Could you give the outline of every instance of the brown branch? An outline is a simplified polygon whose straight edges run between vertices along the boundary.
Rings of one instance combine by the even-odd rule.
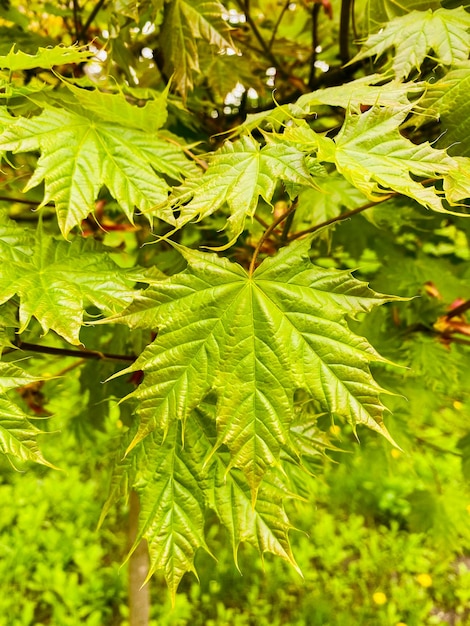
[[[351,12],[352,0],[342,0],[341,4],[340,21],[340,31],[339,35],[340,59],[343,65],[347,64],[350,59],[349,50],[349,27]]]
[[[319,44],[318,35],[318,19],[321,6],[319,3],[314,3],[312,10],[312,53],[310,61],[310,72],[309,76],[308,83],[309,88],[313,90],[315,83],[316,66],[315,66],[317,58],[317,49]]]
[[[88,18],[86,22],[82,27],[79,32],[77,36],[77,40],[80,41],[85,39],[89,28],[99,12],[103,6],[106,0],[98,0],[97,4],[95,5]]]
[[[244,13],[246,20],[259,44],[266,59],[269,60],[273,67],[275,67],[280,76],[285,79],[289,77],[283,68],[281,64],[276,58],[261,34],[256,23],[253,19],[250,14],[249,0],[237,0],[237,4]]]
[[[265,242],[276,228],[289,217],[289,215],[295,211],[297,207],[297,200],[295,200],[289,209],[273,222],[263,234],[260,239],[253,253],[248,272],[250,277],[251,277],[255,269],[256,261],[262,247]]]
[[[366,210],[384,202],[398,195],[397,193],[392,193],[378,201],[368,203],[355,208],[340,215],[320,223],[305,230],[294,233],[288,237],[288,241],[292,241],[299,238],[317,231],[332,224],[343,221]]]
[[[445,316],[448,319],[458,316],[466,311],[470,309],[470,300],[466,301],[460,305],[450,310]]]

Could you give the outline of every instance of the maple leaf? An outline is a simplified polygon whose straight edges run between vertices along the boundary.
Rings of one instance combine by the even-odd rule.
[[[33,248],[26,250],[11,247],[11,242],[16,235],[17,230],[7,222],[0,230],[0,251],[10,251],[9,260],[0,267],[0,303],[6,302],[16,294],[20,295],[19,320],[21,326],[20,333],[24,330],[33,316],[38,320],[45,333],[51,328],[72,344],[79,344],[79,332],[83,321],[84,307],[85,303],[91,303],[108,312],[120,310],[131,301],[135,293],[132,285],[143,276],[130,270],[121,270],[96,243],[89,240],[77,239],[71,243],[44,236],[39,229]]]
[[[182,149],[142,128],[147,123],[154,128],[165,121],[166,113],[157,110],[162,101],[155,105],[150,102],[140,111],[133,111],[122,94],[101,94],[97,91],[84,93],[70,86],[76,99],[64,99],[57,101],[69,109],[53,107],[37,96],[34,100],[46,108],[40,115],[27,119],[22,117],[9,122],[0,137],[0,150],[10,150],[14,152],[41,151],[37,168],[26,186],[25,191],[45,181],[45,191],[41,207],[50,202],[55,202],[60,229],[65,236],[93,210],[101,186],[105,185],[132,222],[135,206],[150,217],[154,215],[173,223],[172,212],[160,211],[156,214],[153,208],[167,200],[169,185],[155,170],[176,178],[180,177],[182,162],[189,164],[182,157]],[[94,106],[90,94],[95,96]],[[91,107],[88,111],[81,104]]]
[[[233,49],[234,45],[230,37],[228,24],[222,18],[223,6],[216,0],[173,0],[167,4],[162,25],[161,38],[162,46],[167,55],[166,64],[169,70],[169,74],[173,73],[175,82],[184,99],[193,85],[192,74],[200,71],[197,41],[202,39],[216,47],[219,53],[229,48]]]
[[[246,217],[252,217],[256,210],[260,195],[267,203],[271,201],[278,180],[293,183],[302,186],[312,187],[313,182],[305,163],[305,155],[294,147],[270,142],[262,148],[252,137],[244,137],[235,142],[228,142],[210,158],[210,165],[203,177],[190,177],[179,187],[175,189],[173,195],[168,201],[170,206],[180,211],[180,215],[177,220],[177,226],[181,227],[193,219],[201,220],[227,204],[230,214],[227,225],[229,239],[233,241],[242,232]]]
[[[425,187],[412,178],[411,174],[424,178],[440,178],[446,176],[457,168],[457,162],[443,150],[434,149],[428,141],[417,146],[400,134],[399,127],[407,115],[409,108],[375,107],[360,115],[349,114],[334,141],[326,137],[320,137],[318,141],[318,157],[320,161],[334,162],[339,172],[356,187],[372,200],[379,200],[392,191],[408,196],[428,208],[440,212],[447,212],[434,186]]]
[[[75,46],[57,46],[50,48],[39,48],[36,54],[32,55],[26,53],[22,51],[15,51],[15,46],[14,44],[7,55],[0,56],[0,68],[8,69],[13,72],[16,71],[37,68],[49,69],[55,66],[73,63],[80,63],[89,59],[94,55],[89,50]]]
[[[0,451],[4,454],[12,456],[23,461],[33,461],[54,468],[54,466],[43,457],[36,440],[36,436],[42,432],[30,422],[31,417],[25,414],[21,408],[6,395],[8,391],[35,381],[40,380],[11,363],[0,362]]]
[[[340,415],[354,425],[363,424],[387,436],[382,420],[383,407],[379,399],[380,389],[369,373],[368,362],[382,360],[366,340],[353,334],[345,323],[345,316],[368,310],[387,299],[370,290],[347,273],[312,266],[308,256],[311,238],[285,248],[274,257],[264,261],[251,276],[240,266],[215,255],[202,253],[177,246],[189,266],[185,271],[153,285],[122,313],[109,319],[135,327],[159,329],[157,338],[125,373],[142,369],[145,374],[143,382],[132,395],[139,401],[140,425],[128,451],[153,431],[166,433],[175,419],[185,420],[210,392],[217,395],[217,437],[214,452],[224,443],[231,451],[230,467],[241,468],[255,493],[267,468],[277,462],[281,447],[293,450],[289,429],[294,413],[294,391],[303,388],[321,410]]]
[[[452,66],[467,61],[470,48],[470,35],[467,31],[470,27],[470,16],[462,6],[451,10],[440,8],[434,11],[412,11],[389,22],[377,33],[370,36],[366,41],[361,51],[352,59],[351,63],[373,56],[378,57],[391,48],[395,47],[395,55],[393,61],[393,68],[397,78],[406,78],[414,68],[419,69],[425,58],[432,50],[436,60],[444,65]]]

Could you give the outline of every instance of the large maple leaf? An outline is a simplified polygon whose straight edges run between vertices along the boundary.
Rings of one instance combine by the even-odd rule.
[[[363,424],[387,436],[382,420],[383,407],[379,399],[380,389],[369,372],[368,363],[381,359],[366,340],[353,334],[345,323],[345,316],[368,310],[386,300],[346,273],[312,266],[308,256],[310,239],[284,249],[274,257],[267,259],[250,275],[239,265],[217,256],[178,247],[188,264],[186,271],[151,286],[123,313],[110,319],[132,326],[158,329],[158,336],[127,371],[144,370],[144,381],[133,394],[139,403],[140,425],[128,451],[153,431],[166,433],[175,419],[187,420],[191,412],[212,392],[217,398],[217,438],[213,452],[224,444],[231,450],[230,467],[241,468],[255,493],[267,468],[278,461],[281,447],[297,454],[289,430],[294,414],[294,394],[303,388],[321,411],[342,416],[354,426]]]
[[[130,105],[122,94],[100,94],[97,90],[88,92],[69,86],[74,96],[58,98],[56,108],[37,96],[35,100],[46,109],[36,117],[6,120],[6,128],[0,136],[0,150],[18,152],[41,151],[36,170],[24,190],[30,189],[44,181],[45,191],[41,207],[50,202],[55,203],[60,227],[65,236],[93,210],[101,187],[105,185],[132,222],[135,207],[148,216],[155,215],[173,223],[172,212],[154,212],[154,206],[164,203],[170,186],[158,172],[177,179],[184,166],[191,165],[184,159],[182,149],[153,132],[167,118],[164,99],[155,104],[151,102],[141,109]]]

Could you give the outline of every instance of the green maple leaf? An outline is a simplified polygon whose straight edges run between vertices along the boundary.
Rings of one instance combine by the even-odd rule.
[[[460,67],[449,71],[444,77],[434,83],[429,84],[423,97],[419,102],[419,108],[412,121],[417,127],[429,122],[430,118],[436,119],[440,121],[443,132],[438,142],[438,147],[447,147],[451,155],[470,156],[470,142],[469,138],[470,128],[470,108],[468,96],[468,90],[470,83],[470,63],[467,62]]]
[[[147,577],[147,581],[156,570],[163,570],[169,589],[173,596],[184,573],[188,571],[195,572],[193,560],[197,550],[201,547],[210,552],[204,539],[205,501],[201,480],[200,470],[202,462],[198,432],[189,430],[183,440],[181,432],[181,425],[174,422],[162,444],[160,437],[149,437],[139,453],[139,467],[145,468],[140,472],[136,487],[140,497],[139,529],[133,549],[137,546],[143,537],[147,540],[151,564]]]
[[[182,157],[182,149],[165,139],[165,135],[149,134],[149,127],[154,129],[166,119],[163,101],[149,103],[140,111],[128,104],[122,94],[101,94],[97,91],[84,93],[70,86],[75,96],[58,100],[65,108],[56,108],[37,96],[35,100],[46,109],[39,115],[30,119],[22,118],[10,120],[0,138],[0,150],[18,152],[41,151],[36,170],[24,190],[30,189],[44,181],[45,191],[41,207],[50,202],[55,203],[60,227],[65,236],[93,210],[101,187],[105,185],[132,222],[135,207],[149,216],[155,215],[173,223],[172,212],[154,211],[154,207],[165,202],[170,187],[157,171],[179,179],[183,165],[189,164]]]
[[[189,265],[185,271],[152,286],[121,314],[110,319],[136,327],[159,329],[158,336],[127,371],[144,370],[144,381],[133,394],[139,403],[140,425],[128,451],[153,431],[167,433],[175,419],[188,420],[191,412],[212,392],[217,396],[217,438],[213,451],[226,444],[231,452],[230,466],[242,469],[254,493],[267,469],[278,462],[281,447],[297,454],[290,436],[290,425],[294,416],[294,393],[301,388],[313,399],[319,410],[342,416],[354,426],[363,424],[387,436],[382,419],[383,407],[379,399],[380,389],[369,373],[368,362],[382,360],[366,340],[353,334],[345,323],[345,316],[368,310],[386,300],[346,273],[312,266],[308,256],[311,239],[284,249],[273,258],[266,259],[251,276],[240,266],[219,257],[178,247]]]
[[[351,63],[372,56],[378,57],[391,48],[395,47],[395,55],[393,61],[393,68],[397,78],[403,78],[409,75],[414,68],[419,69],[425,58],[433,51],[435,60],[444,65],[451,66],[467,61],[470,48],[470,35],[467,31],[470,27],[470,16],[463,7],[450,10],[440,8],[435,11],[413,11],[397,18],[388,23],[377,33],[370,36],[365,43],[363,49],[352,59]]]
[[[407,115],[409,108],[374,107],[363,114],[347,116],[343,126],[334,141],[323,136],[318,142],[318,157],[320,161],[334,162],[339,172],[356,187],[372,200],[379,200],[392,191],[412,198],[427,208],[440,212],[447,212],[434,185],[425,187],[413,179],[411,175],[424,178],[443,178],[458,168],[456,161],[443,150],[434,149],[428,141],[417,146],[400,134],[399,127]]]
[[[198,40],[204,40],[216,48],[215,52],[218,53],[234,46],[231,40],[227,23],[222,17],[224,10],[223,6],[216,0],[171,0],[166,6],[163,23],[161,29],[161,41],[165,55],[165,61],[170,74],[173,73],[175,82],[179,90],[185,98],[188,90],[192,89],[193,83],[192,74],[200,71],[198,47]]]
[[[189,221],[206,217],[227,204],[230,214],[227,225],[228,235],[231,241],[237,238],[243,229],[246,217],[252,217],[256,210],[260,195],[267,203],[271,201],[278,180],[312,188],[312,178],[306,166],[304,154],[292,146],[288,146],[277,143],[269,143],[262,148],[252,137],[244,137],[235,142],[226,142],[223,147],[211,156],[209,168],[203,176],[188,178],[183,185],[175,189],[173,195],[169,200],[169,205],[181,212],[176,225],[181,227]]]
[[[79,332],[82,325],[85,304],[91,303],[107,312],[115,312],[131,302],[135,293],[133,286],[140,276],[134,272],[120,269],[101,248],[92,241],[77,239],[71,243],[44,236],[39,229],[34,247],[26,251],[10,246],[13,240],[12,233],[16,236],[16,229],[8,224],[0,228],[0,250],[12,250],[9,260],[0,267],[0,303],[6,302],[16,294],[20,296],[19,321],[21,326],[20,332],[24,330],[33,316],[37,319],[46,333],[51,328],[72,344],[79,344]]]
[[[8,397],[7,392],[18,387],[35,382],[39,379],[13,364],[0,362],[0,452],[23,461],[30,461],[42,464],[53,468],[54,466],[44,458],[37,445],[36,436],[42,432],[30,422],[31,418],[13,401]]]
[[[93,57],[93,53],[85,49],[75,46],[58,46],[51,48],[39,48],[36,54],[32,55],[27,54],[22,51],[15,51],[15,44],[8,54],[0,57],[0,68],[9,69],[11,72],[36,68],[50,69],[55,66],[71,63],[81,63]]]

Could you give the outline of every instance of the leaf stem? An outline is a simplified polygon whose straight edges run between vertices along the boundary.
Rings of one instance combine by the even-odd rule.
[[[84,359],[109,360],[113,360],[131,362],[135,361],[136,357],[135,355],[125,355],[106,353],[99,351],[85,349],[81,350],[80,349],[58,348],[50,346],[45,346],[22,341],[18,336],[15,343],[17,349],[18,348],[24,351],[41,353],[59,356],[67,356]],[[13,352],[14,348],[9,350],[5,350],[4,353]]]
[[[287,219],[290,215],[294,213],[297,207],[297,198],[292,204],[287,211],[286,211],[270,225],[261,237],[254,251],[250,264],[248,272],[250,278],[253,274],[255,269],[257,258],[259,255],[261,249],[265,242],[276,228],[279,225]]]
[[[463,313],[469,309],[470,309],[470,300],[466,301],[460,305],[450,310],[445,316],[448,319],[458,316]]]
[[[297,232],[288,237],[288,241],[292,241],[317,231],[327,226],[347,219],[366,210],[384,202],[398,195],[397,193],[392,193],[378,201],[373,201],[341,214],[302,231]]]

